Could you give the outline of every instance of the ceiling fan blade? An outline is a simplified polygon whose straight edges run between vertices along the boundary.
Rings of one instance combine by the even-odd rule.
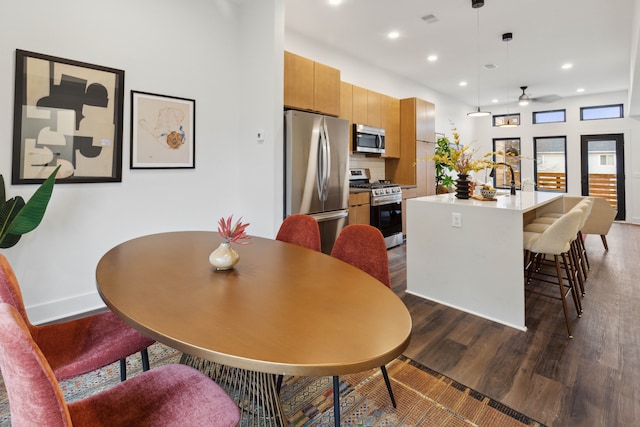
[[[553,95],[549,95],[538,97],[537,97],[531,99],[535,102],[546,103],[551,103],[556,102],[562,99],[563,98],[556,94],[551,94]]]

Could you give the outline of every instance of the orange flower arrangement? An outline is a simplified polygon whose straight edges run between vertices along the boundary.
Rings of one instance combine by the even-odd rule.
[[[252,242],[242,241],[240,240],[247,240],[251,238],[245,231],[250,224],[248,223],[243,224],[241,221],[242,217],[232,225],[233,214],[226,219],[223,216],[218,223],[218,232],[223,239],[228,243],[235,243],[242,245],[250,244]]]

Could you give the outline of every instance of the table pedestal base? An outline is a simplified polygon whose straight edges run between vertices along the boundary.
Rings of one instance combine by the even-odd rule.
[[[287,425],[280,401],[275,382],[275,375],[230,367],[217,363],[195,357],[184,353],[181,358],[180,363],[193,367],[211,378],[224,389],[239,406],[241,413],[241,420],[238,426],[247,426],[268,427],[275,426],[279,427]]]

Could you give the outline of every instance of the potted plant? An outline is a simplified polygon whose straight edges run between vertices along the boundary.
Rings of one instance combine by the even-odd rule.
[[[52,193],[56,175],[60,167],[59,165],[44,182],[40,186],[29,200],[25,203],[24,199],[20,196],[16,196],[10,199],[6,198],[4,179],[0,173],[0,248],[9,248],[17,244],[22,235],[34,230],[40,223],[43,217]]]
[[[435,160],[436,187],[436,194],[448,193],[455,184],[454,178],[449,173],[454,170],[449,164]],[[451,147],[449,139],[443,136],[437,139],[434,156],[446,157],[450,157],[451,153]]]

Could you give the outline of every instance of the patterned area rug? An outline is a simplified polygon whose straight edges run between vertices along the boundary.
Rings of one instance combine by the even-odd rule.
[[[475,426],[500,427],[523,426],[543,427],[541,424],[507,407],[405,357],[401,356],[387,366],[398,407],[393,409],[380,369],[340,377],[341,422],[343,426]],[[333,426],[333,412],[332,377],[285,377],[281,391],[281,397],[284,413],[292,426]],[[119,383],[119,364],[115,363],[97,371],[60,383],[67,402],[77,400]],[[149,351],[151,367],[169,363],[177,363],[180,359],[180,352],[160,344],[154,344]],[[0,426],[10,426],[9,406],[6,391],[0,377]],[[128,375],[133,376],[141,371],[140,357],[128,357],[127,362]]]

